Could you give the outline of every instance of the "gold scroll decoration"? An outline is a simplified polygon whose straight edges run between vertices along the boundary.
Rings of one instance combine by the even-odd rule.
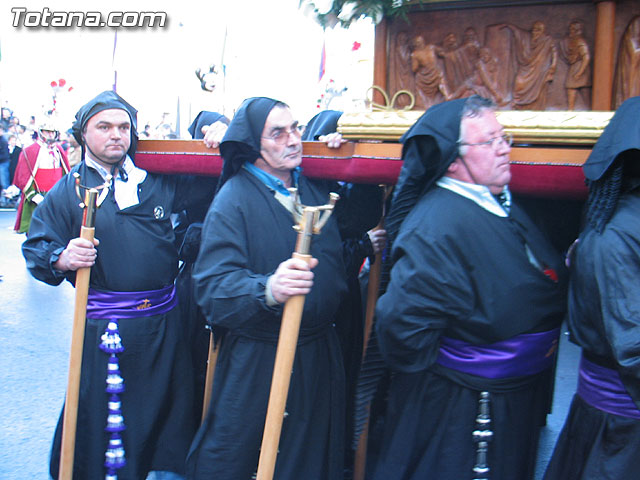
[[[372,85],[366,92],[367,99],[369,91],[378,91],[383,97],[385,102],[384,105],[373,102],[373,100],[369,100],[369,102],[373,111],[378,111],[393,112],[398,110],[401,111],[407,111],[412,109],[415,105],[415,97],[409,90],[399,90],[390,99],[388,93],[382,88],[377,85]],[[395,108],[396,101],[403,95],[408,97],[410,101],[410,104],[400,109]]]
[[[586,112],[562,111],[497,111],[496,116],[507,132],[513,134],[515,144],[558,145],[594,145],[615,112],[590,111]],[[346,112],[338,120],[338,130],[346,139],[355,140],[397,141],[420,117],[425,111],[411,111],[407,110],[397,111],[385,110],[387,111]]]

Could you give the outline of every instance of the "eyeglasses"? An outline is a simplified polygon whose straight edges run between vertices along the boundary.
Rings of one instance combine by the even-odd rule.
[[[459,142],[459,145],[470,146],[483,146],[481,145],[491,146],[496,151],[501,145],[503,142],[506,146],[511,147],[513,142],[513,136],[509,133],[505,133],[505,134],[498,136],[492,138],[486,141],[482,142],[473,143]]]
[[[269,139],[275,142],[276,144],[281,145],[285,144],[288,140],[290,135],[292,135],[296,138],[301,138],[304,127],[295,122],[290,129],[284,128],[276,128],[271,135],[266,137],[261,138]]]

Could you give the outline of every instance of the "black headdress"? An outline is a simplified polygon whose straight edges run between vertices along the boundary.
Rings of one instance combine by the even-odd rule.
[[[389,213],[386,220],[386,228],[390,247],[397,234],[404,219],[414,206],[422,195],[434,185],[437,180],[445,174],[449,166],[454,162],[458,155],[458,144],[462,115],[466,99],[458,99],[431,106],[400,139],[403,144],[402,155],[403,163],[394,192]]]
[[[253,163],[260,157],[261,136],[268,116],[272,109],[277,105],[287,106],[286,104],[270,98],[262,97],[252,97],[244,101],[232,119],[220,145],[220,151],[223,158],[223,166],[218,188],[220,189],[224,182],[236,174],[240,169],[245,161]]]
[[[195,118],[189,127],[188,131],[193,139],[203,139],[204,135],[202,132],[202,127],[210,125],[218,121],[225,123],[227,125],[229,125],[230,121],[226,116],[217,112],[207,111],[201,111]]]
[[[640,151],[640,97],[633,97],[626,100],[618,109],[601,135],[584,165],[583,170],[589,186],[589,196],[587,202],[585,228],[594,228],[601,233],[615,211],[621,190],[623,175],[623,164],[621,160],[629,151]]]
[[[338,121],[343,112],[334,110],[324,110],[313,117],[307,124],[302,137],[302,141],[317,141],[319,136],[337,132]]]

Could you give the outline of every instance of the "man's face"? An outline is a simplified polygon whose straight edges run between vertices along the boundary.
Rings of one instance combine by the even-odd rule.
[[[492,143],[496,146],[486,144],[465,146],[466,151],[462,158],[457,158],[452,167],[456,175],[449,175],[465,182],[488,186],[492,194],[499,194],[511,179],[509,156],[511,149],[509,145],[499,138]],[[464,144],[471,144],[483,142],[500,137],[504,134],[503,128],[492,111],[487,111],[475,117],[463,119],[464,127],[464,138],[462,139]]]
[[[44,141],[48,144],[54,143],[57,139],[58,135],[59,134],[55,131],[43,129],[40,132]]]
[[[302,157],[302,144],[300,134],[297,130],[297,123],[294,119],[289,108],[274,107],[268,115],[262,134],[261,143],[261,157],[254,163],[257,167],[273,175],[287,183],[290,178],[290,171],[300,165]]]
[[[87,123],[83,135],[88,153],[95,160],[104,167],[108,168],[112,165],[120,161],[126,154],[131,144],[131,127],[130,118],[127,112],[121,109],[108,109],[100,112],[91,117]]]

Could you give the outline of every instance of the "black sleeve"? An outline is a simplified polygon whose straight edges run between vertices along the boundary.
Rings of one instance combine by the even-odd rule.
[[[345,184],[340,186],[338,192],[341,198],[336,206],[336,212],[340,233],[343,240],[350,238],[361,240],[363,234],[375,227],[380,221],[382,214],[383,188],[377,185],[357,184]]]
[[[65,189],[66,183],[66,177],[55,185],[53,189],[47,194],[41,204],[34,210],[26,240],[22,246],[22,252],[28,269],[35,278],[51,285],[59,285],[67,277],[73,284],[75,280],[75,272],[68,272],[64,274],[55,270],[53,266],[70,240],[80,235],[82,209],[78,208],[78,203],[74,192],[70,193]]]

